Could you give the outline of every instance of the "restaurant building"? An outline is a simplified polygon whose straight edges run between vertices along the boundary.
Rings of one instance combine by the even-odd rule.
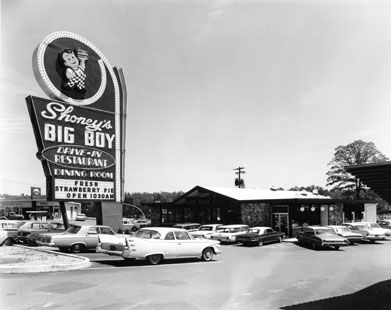
[[[336,200],[326,196],[320,195],[315,192],[238,188],[205,187],[197,186],[192,189],[171,203],[157,204],[145,204],[144,206],[148,211],[154,225],[165,225],[169,226],[175,223],[194,222],[202,224],[211,223],[234,224],[246,224],[250,226],[269,226],[278,231],[284,232],[288,236],[294,236],[296,232],[306,225],[335,225],[353,221],[376,221],[376,204],[372,201],[356,201]]]

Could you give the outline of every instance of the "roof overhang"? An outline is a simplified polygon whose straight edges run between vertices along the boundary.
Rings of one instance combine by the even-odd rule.
[[[345,167],[346,171],[358,178],[366,185],[370,188],[376,193],[383,199],[389,203],[391,203],[391,160],[386,162],[376,163],[356,165],[349,166]]]

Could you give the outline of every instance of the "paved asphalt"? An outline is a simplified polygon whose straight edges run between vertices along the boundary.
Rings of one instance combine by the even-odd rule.
[[[391,240],[373,244],[363,244],[345,247],[338,251],[332,250],[320,250],[316,251],[290,243],[272,244],[261,247],[245,247],[234,245],[222,245],[223,254],[216,256],[213,262],[201,262],[197,260],[172,261],[151,267],[142,261],[127,266],[120,258],[94,253],[82,254],[94,261],[91,267],[83,270],[29,275],[1,275],[0,309],[79,309],[96,310],[109,309],[113,310],[128,309],[190,310],[197,309],[343,309],[391,309]]]

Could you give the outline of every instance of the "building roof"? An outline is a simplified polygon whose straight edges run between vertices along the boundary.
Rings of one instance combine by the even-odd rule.
[[[305,198],[312,199],[326,199],[330,197],[317,194],[306,191],[299,191],[277,190],[262,189],[246,188],[234,188],[212,187],[206,187],[204,188],[220,194],[240,201],[261,200],[270,200],[293,199],[301,199]]]
[[[276,190],[263,189],[245,188],[214,187],[205,187],[197,186],[191,190],[180,197],[173,202],[176,203],[181,203],[184,199],[201,198],[208,198],[211,191],[212,192],[238,201],[259,201],[282,200],[290,200],[323,199],[331,200],[330,197],[317,194],[306,191],[298,191]]]
[[[356,177],[360,179],[363,183],[369,187],[382,198],[389,203],[391,203],[391,160],[386,162],[368,164],[354,165],[345,167],[346,171],[347,171]]]

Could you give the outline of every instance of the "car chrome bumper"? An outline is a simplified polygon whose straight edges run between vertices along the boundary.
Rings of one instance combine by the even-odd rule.
[[[55,243],[51,242],[52,243],[44,242],[38,240],[36,241],[37,245],[42,246],[49,246],[54,247],[55,245]]]
[[[117,250],[113,250],[102,248],[102,244],[98,244],[96,248],[96,252],[110,255],[123,256],[124,252],[125,251]]]

